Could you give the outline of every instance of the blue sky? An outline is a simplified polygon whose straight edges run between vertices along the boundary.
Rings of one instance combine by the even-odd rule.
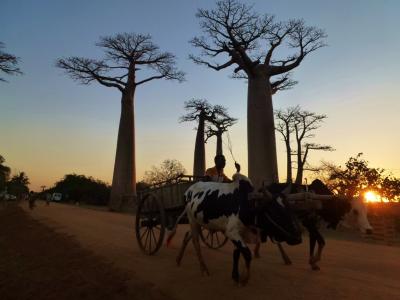
[[[207,98],[211,103],[224,105],[240,121],[231,130],[234,155],[247,172],[246,125],[246,82],[230,79],[228,70],[216,72],[194,64],[188,59],[188,54],[196,52],[187,41],[201,32],[195,15],[197,8],[212,8],[215,1],[29,1],[15,1],[1,0],[0,40],[6,44],[6,50],[20,57],[24,76],[8,77],[9,83],[0,83],[0,151],[13,171],[26,171],[31,179],[32,187],[36,188],[43,184],[49,186],[65,174],[73,172],[86,174],[111,182],[120,109],[120,95],[118,91],[95,84],[88,86],[79,85],[53,66],[57,58],[75,55],[96,58],[102,57],[101,50],[94,45],[100,36],[124,32],[149,33],[162,50],[169,51],[177,56],[178,67],[187,73],[185,83],[166,81],[151,82],[138,88],[136,95],[137,171],[139,178],[153,165],[157,165],[167,158],[176,158],[182,162],[191,174],[195,133],[195,124],[178,124],[178,117],[183,114],[183,102],[192,98]],[[243,1],[253,5],[258,12],[274,14],[280,20],[303,18],[307,24],[326,29],[328,46],[310,55],[294,73],[294,77],[300,83],[293,89],[274,96],[274,108],[283,108],[299,104],[304,108],[329,115],[327,121],[317,132],[316,142],[332,145],[337,150],[331,153],[313,152],[310,161],[316,164],[322,159],[342,164],[352,155],[362,151],[373,166],[382,167],[400,175],[400,163],[398,149],[400,145],[399,122],[400,103],[396,85],[400,82],[397,59],[400,50],[399,27],[400,1]],[[278,149],[280,176],[285,176],[284,148],[279,140]],[[210,141],[207,147],[207,159],[210,166],[215,150],[215,141]],[[227,151],[227,174],[232,175],[233,164]]]

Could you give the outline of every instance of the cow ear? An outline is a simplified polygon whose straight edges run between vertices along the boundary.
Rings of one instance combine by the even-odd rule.
[[[292,188],[292,184],[290,182],[288,186],[287,184],[287,186],[281,193],[286,196],[290,194]]]

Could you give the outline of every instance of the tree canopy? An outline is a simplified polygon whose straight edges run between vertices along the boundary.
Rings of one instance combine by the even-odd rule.
[[[264,65],[269,77],[286,73],[297,67],[308,54],[324,46],[326,35],[324,31],[312,26],[306,26],[304,20],[298,19],[293,19],[285,22],[277,21],[273,15],[266,14],[262,15],[255,11],[252,6],[233,0],[217,1],[216,9],[199,9],[196,16],[200,21],[200,25],[204,35],[193,38],[190,44],[201,50],[200,55],[191,55],[190,58],[196,63],[218,71],[234,65],[234,76],[247,77],[255,76],[255,69],[259,65]],[[277,47],[286,47],[289,51],[294,49],[293,53],[285,57],[275,57]],[[289,75],[285,75],[276,81],[276,87],[283,84],[287,86],[289,79]],[[220,57],[224,57],[221,61]]]
[[[148,184],[153,184],[162,182],[166,181],[170,181],[174,179],[178,176],[187,173],[181,162],[175,159],[167,159],[163,161],[159,167],[152,166],[151,170],[145,172],[143,181]]]
[[[131,88],[156,79],[162,79],[184,81],[184,73],[177,70],[175,66],[176,63],[174,54],[167,52],[161,52],[158,46],[151,41],[151,36],[147,35],[132,33],[122,33],[112,36],[105,36],[100,38],[96,45],[104,50],[105,56],[101,59],[94,59],[74,56],[65,58],[57,59],[56,66],[62,69],[73,79],[82,84],[89,84],[94,81],[96,81],[104,86],[118,88],[122,93],[127,87]],[[145,76],[139,79],[138,71]]]
[[[59,181],[55,183],[54,187],[48,190],[48,192],[58,192],[63,194],[63,201],[66,197],[70,201],[77,202],[81,202],[89,204],[100,205],[105,205],[108,203],[110,192],[110,186],[102,181],[94,179],[93,177],[88,177],[84,175],[72,174],[66,174],[64,178]]]
[[[20,197],[24,194],[28,194],[29,193],[29,189],[28,185],[30,184],[28,176],[23,172],[19,172],[19,173],[11,177],[11,178],[7,183],[7,187],[8,193],[13,195],[19,198]]]
[[[337,193],[351,197],[356,196],[370,190],[370,191],[374,191],[382,197],[387,199],[390,201],[400,201],[400,179],[396,178],[390,174],[386,174],[385,170],[381,168],[373,168],[369,166],[369,162],[362,157],[363,153],[359,153],[354,157],[350,157],[344,167],[333,165],[335,164],[324,163],[324,170],[326,177],[326,181],[329,187]]]

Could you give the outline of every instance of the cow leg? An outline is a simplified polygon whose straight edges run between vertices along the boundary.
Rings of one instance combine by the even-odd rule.
[[[316,271],[321,269],[320,268],[316,263],[321,260],[322,252],[323,249],[325,245],[325,241],[321,234],[320,233],[315,223],[311,225],[306,227],[309,232],[310,248],[309,264],[311,265],[312,269]],[[315,257],[314,252],[316,243],[318,243],[318,247],[317,254]]]
[[[236,248],[235,251],[239,250],[239,254],[240,254],[244,257],[245,261],[246,271],[244,275],[240,276],[240,282],[243,286],[247,284],[250,277],[250,267],[251,263],[252,255],[250,250],[244,242],[240,239],[241,240],[232,240]],[[233,279],[237,282],[234,277],[234,273],[236,275],[238,272],[238,261],[235,265],[235,259],[239,260],[239,255],[235,255],[234,251],[234,268],[232,275]]]
[[[182,258],[183,258],[184,253],[189,241],[191,240],[192,236],[190,231],[187,231],[185,235],[183,240],[181,248],[177,257],[176,260],[177,265],[180,266]]]
[[[260,258],[260,252],[259,254],[260,248],[261,243],[259,242],[257,242],[254,249],[254,257],[256,258]]]
[[[191,223],[192,241],[199,260],[201,272],[203,276],[203,274],[210,275],[207,267],[202,256],[200,246],[199,240],[199,236],[201,228],[200,225]]]
[[[317,254],[318,255],[314,256],[314,263],[319,262],[321,260],[323,248],[325,247],[325,241],[321,234],[320,234],[319,230],[316,230],[316,237],[318,245]]]
[[[240,251],[236,246],[233,252],[233,262],[232,279],[237,283],[239,283],[240,276],[239,275],[239,265]]]
[[[286,266],[287,265],[291,265],[292,263],[290,259],[284,250],[282,245],[278,241],[277,245],[283,260]]]

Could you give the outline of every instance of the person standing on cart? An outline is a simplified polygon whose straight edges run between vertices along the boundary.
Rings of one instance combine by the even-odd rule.
[[[224,173],[224,168],[226,164],[226,161],[224,155],[216,155],[214,159],[215,165],[214,167],[207,169],[205,175],[208,179],[209,181],[218,182],[225,182],[227,183],[232,182]]]

